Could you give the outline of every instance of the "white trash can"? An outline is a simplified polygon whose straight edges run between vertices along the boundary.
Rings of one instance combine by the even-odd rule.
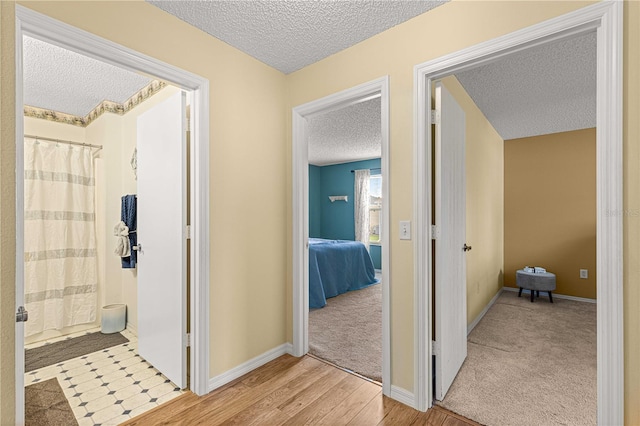
[[[126,304],[113,304],[102,307],[101,318],[101,333],[108,334],[119,332],[125,329],[126,321]]]

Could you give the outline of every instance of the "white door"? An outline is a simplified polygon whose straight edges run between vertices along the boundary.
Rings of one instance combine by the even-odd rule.
[[[466,268],[465,254],[466,212],[465,159],[465,114],[453,97],[439,81],[435,84],[436,110],[440,117],[435,126],[435,222],[438,230],[435,252],[435,297],[436,325],[435,330],[436,350],[436,400],[442,400],[450,387],[467,355]]]
[[[138,254],[138,353],[179,387],[186,388],[186,173],[186,94],[180,92],[140,116],[137,122],[137,185],[138,189],[137,204],[137,240],[140,247]]]

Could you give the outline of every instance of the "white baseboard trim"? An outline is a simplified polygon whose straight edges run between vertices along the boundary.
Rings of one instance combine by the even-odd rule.
[[[391,391],[390,398],[391,398],[401,403],[414,408],[416,407],[414,394],[402,388],[392,385],[391,386]]]
[[[491,300],[480,313],[467,327],[467,334],[468,336],[471,332],[484,316],[488,311],[496,302],[499,297],[502,293],[504,286],[503,289],[500,289]]]
[[[596,299],[578,297],[574,296],[559,294],[552,292],[552,297],[554,298],[563,299],[582,302],[591,303],[597,303]],[[519,292],[519,288],[507,287],[503,287],[503,291]],[[523,293],[528,293],[531,291],[523,288]]]
[[[293,345],[290,343],[285,343],[262,354],[248,361],[225,372],[209,379],[208,388],[208,393],[244,375],[284,354],[293,354]]]

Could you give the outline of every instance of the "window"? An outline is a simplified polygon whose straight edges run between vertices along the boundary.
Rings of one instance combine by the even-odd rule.
[[[369,217],[370,225],[369,239],[371,243],[380,243],[380,232],[382,208],[382,175],[372,175],[370,178],[370,182]]]

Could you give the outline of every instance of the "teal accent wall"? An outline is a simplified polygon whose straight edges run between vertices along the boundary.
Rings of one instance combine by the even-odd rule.
[[[321,167],[309,165],[309,211],[314,213],[309,215],[309,236],[312,238],[322,238],[321,225],[322,213],[321,204]]]
[[[350,170],[363,169],[378,169],[371,172],[372,176],[380,173],[379,169],[381,165],[380,159],[374,159],[320,167],[309,165],[309,233],[310,237],[330,239],[355,240],[354,207],[354,174]],[[370,253],[376,269],[381,269],[381,246],[370,246]],[[328,195],[348,195],[348,202],[338,201],[331,203]]]

